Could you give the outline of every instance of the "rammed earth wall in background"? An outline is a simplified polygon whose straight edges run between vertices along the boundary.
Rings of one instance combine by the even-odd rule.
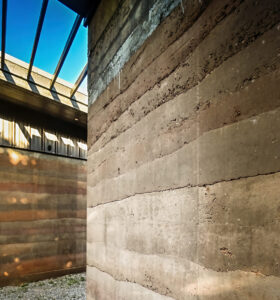
[[[89,96],[91,103],[88,120],[88,217],[87,252],[88,300],[108,299],[143,300],[149,299],[258,300],[279,300],[280,290],[279,183],[280,177],[280,68],[280,2],[276,0],[259,1],[253,0],[163,1],[103,0],[89,26]]]
[[[81,271],[85,269],[86,229],[86,162],[82,160],[60,157],[46,154],[0,147],[0,286],[22,283],[26,281],[43,279],[59,275]]]

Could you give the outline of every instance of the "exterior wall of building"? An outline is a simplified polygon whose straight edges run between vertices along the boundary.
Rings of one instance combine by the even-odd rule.
[[[41,279],[84,270],[85,266],[86,238],[86,161],[74,159],[4,147],[0,147],[0,286],[15,284],[27,281]]]
[[[52,130],[49,130],[39,126],[34,126],[27,122],[18,121],[6,117],[2,118],[0,113],[0,146],[4,146],[29,150],[49,153],[62,156],[66,156],[84,159],[87,157],[87,146],[85,140]]]
[[[55,117],[44,112],[40,112],[26,107],[10,103],[4,99],[0,99],[0,146],[48,153],[62,156],[86,159],[87,155],[87,130],[77,124],[76,125],[66,121],[61,118]],[[63,115],[63,110],[60,114]]]
[[[279,182],[280,178],[280,91],[279,87],[280,71],[280,2],[276,0],[259,1],[251,0],[173,1],[155,1],[111,0],[102,2],[89,27],[89,100],[91,104],[88,119],[88,195],[87,252],[88,300],[116,299],[129,300],[163,299],[244,300],[278,300],[280,293]],[[98,22],[102,15],[106,16],[106,24]]]

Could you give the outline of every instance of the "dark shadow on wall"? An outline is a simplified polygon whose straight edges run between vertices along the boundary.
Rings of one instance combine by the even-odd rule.
[[[40,94],[35,82],[32,76],[30,74],[30,80],[28,80],[28,83],[31,89],[34,93]]]
[[[77,109],[80,109],[76,101],[76,97],[74,95],[71,99],[70,97],[70,100],[72,104],[73,107]]]
[[[57,92],[55,88],[56,87],[52,87],[52,89],[50,91],[53,98],[55,100],[61,103],[61,100],[59,98],[57,94]]]
[[[17,125],[18,125],[20,129],[27,141],[28,141],[29,145],[31,144],[31,137],[29,133],[26,129],[24,125],[20,123],[17,123]]]
[[[5,77],[6,80],[11,83],[16,84],[11,74],[10,75],[10,71],[7,65],[5,63],[4,68],[4,69],[3,73]]]

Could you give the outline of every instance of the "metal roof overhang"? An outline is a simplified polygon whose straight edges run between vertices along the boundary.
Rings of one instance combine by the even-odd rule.
[[[58,103],[46,97],[28,90],[24,88],[7,81],[0,80],[0,99],[6,100],[6,101],[30,108],[38,111],[42,111],[50,115],[57,118],[81,127],[86,129],[87,125],[87,113],[73,108],[66,105],[62,103]]]
[[[87,26],[90,20],[97,8],[100,2],[100,0],[58,0],[62,3],[69,8],[74,11],[85,19],[84,25]]]
[[[44,96],[27,90],[20,86],[18,86],[7,81],[0,80],[0,98],[5,99],[11,102],[15,103],[39,110],[43,110],[53,116],[64,119],[66,121],[74,123],[85,128],[87,123],[87,114],[83,112],[63,104],[64,103],[58,103]],[[97,8],[100,1],[86,0],[58,0],[62,3],[77,13],[78,15],[72,29],[60,58],[54,74],[50,82],[50,86],[46,87],[51,92],[56,92],[54,85],[57,80],[58,76],[83,18],[85,19],[84,25],[86,26],[90,18]],[[33,64],[36,54],[38,44],[49,0],[43,0],[41,11],[34,42],[26,79],[27,83],[31,79]],[[7,7],[7,0],[2,0],[2,24],[1,45],[2,51],[0,65],[0,70],[3,72],[9,73],[6,67],[5,55],[6,37]],[[70,97],[71,101],[77,101],[74,97],[81,83],[87,74],[87,64],[79,76],[70,93]]]
[[[72,44],[83,18],[85,18],[85,25],[87,22],[89,17],[93,14],[97,7],[100,1],[98,0],[94,1],[88,0],[58,0],[62,3],[74,11],[78,14],[75,21],[62,53],[60,59],[58,63],[49,88],[52,90]],[[49,0],[43,0],[38,24],[34,42],[27,76],[27,80],[30,78],[37,49],[45,16]],[[7,11],[7,0],[2,0],[2,23],[1,46],[2,51],[1,59],[1,63],[0,67],[3,71],[5,68],[5,57],[6,35]],[[87,64],[79,76],[71,93],[72,98],[85,77],[87,68]]]

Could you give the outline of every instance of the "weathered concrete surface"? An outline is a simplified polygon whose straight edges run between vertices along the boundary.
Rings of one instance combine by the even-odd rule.
[[[182,1],[160,24],[124,65],[116,78],[108,79],[104,92],[90,90],[92,99],[99,95],[89,110],[88,139],[88,220],[87,235],[88,299],[152,299],[255,300],[280,299],[280,276],[279,201],[280,157],[279,153],[280,103],[280,55],[280,2],[275,0],[262,1],[214,0],[210,1]],[[101,71],[107,73],[106,65],[114,61],[113,55],[118,44],[123,44],[122,22],[130,22],[129,4],[136,1],[124,1],[119,3],[105,30],[97,29],[100,38],[92,38],[90,63],[100,69],[92,70],[90,86],[95,86],[94,78]],[[89,36],[95,31],[90,26]],[[117,22],[119,16],[125,20]],[[118,72],[119,64],[113,72]]]
[[[280,172],[272,175],[258,176],[251,178],[218,183],[210,186],[195,188],[184,188],[171,191],[159,192],[133,196],[123,201],[115,202],[89,209],[88,228],[88,265],[93,266],[111,275],[118,280],[124,281],[128,279],[162,294],[167,294],[177,299],[187,299],[191,295],[203,295],[202,291],[195,291],[193,281],[197,282],[199,289],[209,288],[212,281],[214,286],[208,291],[210,295],[223,294],[216,286],[215,280],[224,280],[228,292],[238,295],[237,289],[244,277],[250,278],[243,285],[250,285],[244,295],[252,294],[256,300],[259,290],[250,284],[251,279],[256,284],[262,286],[261,279],[268,275],[275,276],[274,281],[279,284],[279,266],[274,263],[280,259],[279,252],[279,240],[274,240],[279,230],[278,221],[271,221],[277,219],[279,202],[278,196]],[[237,284],[230,287],[231,273]],[[221,274],[231,271],[224,279]],[[267,290],[268,295],[273,295],[273,290]],[[276,299],[279,294],[275,293],[272,299]],[[209,269],[205,275],[203,268]],[[264,202],[266,198],[270,199],[269,203]],[[274,264],[276,269],[270,269]],[[129,260],[130,267],[126,268]],[[241,290],[246,288],[241,285]]]
[[[16,284],[21,282],[40,279],[81,270],[85,268],[86,230],[86,170],[85,161],[5,148],[0,148],[0,285]]]
[[[123,1],[122,6],[124,6],[123,11],[124,15],[128,15],[128,18],[122,15],[122,11],[116,10],[117,15],[116,19],[117,23],[123,23],[122,26],[118,26],[110,25],[114,32],[110,32],[105,31],[105,35],[109,36],[109,41],[101,39],[100,44],[106,46],[99,49],[98,45],[89,45],[89,53],[93,55],[89,57],[89,61],[96,61],[95,65],[89,64],[89,90],[90,92],[89,103],[93,103],[106,88],[109,83],[119,74],[118,80],[120,83],[120,74],[121,70],[132,54],[137,51],[137,50],[158,26],[162,19],[169,15],[172,10],[177,6],[180,1],[178,0],[155,0],[149,1],[145,0],[141,1],[137,0],[129,0],[131,1]],[[128,2],[129,6],[125,8],[126,2]],[[114,21],[113,17],[110,21]],[[92,36],[91,32],[88,36]]]

